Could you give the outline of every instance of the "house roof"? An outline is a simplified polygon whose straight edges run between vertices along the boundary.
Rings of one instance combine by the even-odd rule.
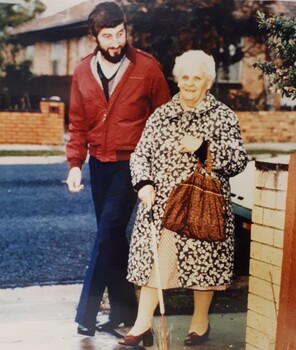
[[[42,18],[38,18],[20,25],[12,29],[10,33],[11,35],[15,35],[53,28],[62,27],[74,23],[86,21],[88,15],[92,7],[93,7],[99,2],[95,0],[87,0],[79,4],[50,16]]]
[[[42,18],[38,18],[20,25],[10,30],[11,41],[17,40],[19,43],[27,45],[36,41],[36,37],[43,41],[54,41],[67,38],[67,37],[80,36],[84,35],[88,32],[87,19],[90,12],[100,1],[98,0],[84,0],[82,3],[47,17]],[[124,3],[124,1],[120,1],[118,2]]]
[[[101,1],[99,0],[84,0],[82,3],[62,11],[56,14],[43,18],[38,18],[18,26],[10,31],[11,39],[12,41],[16,40],[22,44],[29,44],[35,42],[37,37],[42,41],[54,41],[76,36],[82,36],[86,34],[88,30],[87,23],[87,18],[92,8]],[[283,0],[281,1],[277,1],[273,6],[274,13],[285,13],[296,17],[296,6],[295,1]],[[126,5],[130,2],[127,0],[119,0],[118,2],[122,5]],[[239,2],[242,0],[237,0],[235,1]]]
[[[12,5],[16,4],[20,4],[21,2],[21,0],[0,0],[0,4],[6,4],[4,5],[8,4],[12,4]]]

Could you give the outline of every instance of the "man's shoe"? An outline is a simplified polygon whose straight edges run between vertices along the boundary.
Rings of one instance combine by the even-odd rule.
[[[112,321],[108,321],[104,323],[98,323],[95,328],[98,332],[111,332],[116,328],[118,327],[120,323],[116,323]]]
[[[126,321],[128,322],[118,322],[110,321],[110,320],[104,323],[98,323],[95,328],[98,332],[111,332],[115,329],[119,327],[119,325],[123,323],[125,327],[129,327],[133,326],[134,322]]]
[[[94,336],[95,334],[95,327],[86,327],[80,324],[79,324],[77,328],[77,333],[83,335],[90,336]]]

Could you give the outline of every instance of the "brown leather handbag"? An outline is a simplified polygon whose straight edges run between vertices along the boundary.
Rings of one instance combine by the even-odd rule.
[[[192,238],[207,241],[223,241],[225,238],[225,203],[224,198],[221,192],[221,184],[219,180],[212,177],[212,159],[210,151],[208,146],[207,153],[206,175],[201,173],[202,163],[198,162],[194,173],[172,190],[167,201],[162,222],[162,227],[166,228],[179,234]]]

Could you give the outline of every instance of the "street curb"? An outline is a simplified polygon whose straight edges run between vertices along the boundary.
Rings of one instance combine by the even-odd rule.
[[[62,163],[67,162],[67,160],[65,156],[9,156],[5,157],[0,157],[0,165],[26,165],[45,164],[49,164]]]

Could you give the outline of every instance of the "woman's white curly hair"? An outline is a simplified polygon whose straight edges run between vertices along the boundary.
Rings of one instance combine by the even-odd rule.
[[[201,50],[190,50],[185,52],[181,55],[176,57],[174,67],[172,73],[176,82],[178,80],[178,76],[185,66],[196,66],[197,68],[201,68],[204,73],[209,81],[213,83],[216,77],[215,62],[212,56],[207,54]]]

